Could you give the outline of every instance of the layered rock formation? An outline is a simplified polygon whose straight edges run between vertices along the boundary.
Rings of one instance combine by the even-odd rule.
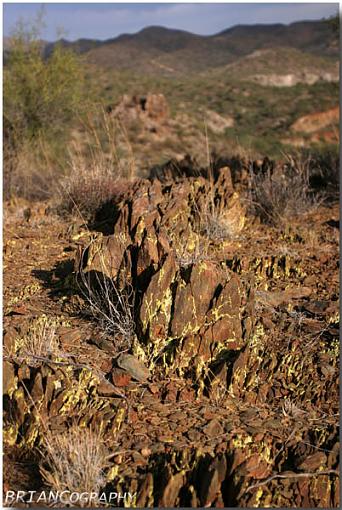
[[[159,180],[141,181],[134,186],[127,197],[117,205],[117,215],[112,235],[99,238],[92,243],[81,256],[83,266],[76,268],[84,273],[92,272],[101,273],[113,279],[122,278],[130,283],[135,290],[136,331],[138,342],[146,346],[148,357],[168,359],[171,365],[176,363],[179,371],[194,369],[198,376],[212,362],[227,351],[241,349],[251,331],[253,301],[250,287],[243,284],[239,277],[215,256],[218,241],[233,239],[243,229],[245,214],[237,193],[233,190],[229,168],[220,169],[215,184],[202,177],[162,184]]]

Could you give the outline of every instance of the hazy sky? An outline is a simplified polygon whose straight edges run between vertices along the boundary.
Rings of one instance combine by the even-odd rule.
[[[154,25],[159,25],[171,28],[177,28],[204,35],[214,34],[231,26],[238,24],[271,23],[288,23],[299,20],[318,19],[336,14],[338,10],[338,3],[218,3],[139,3],[135,4],[125,3],[3,3],[4,36],[8,36],[19,18],[25,21],[35,18],[37,12],[44,4],[46,27],[41,36],[47,40],[54,40],[58,31],[62,28],[66,38],[73,40],[82,37],[104,39],[111,38],[123,33],[134,33],[147,26]]]

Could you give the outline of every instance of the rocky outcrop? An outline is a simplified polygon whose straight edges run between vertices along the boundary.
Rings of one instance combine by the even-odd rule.
[[[123,122],[128,123],[135,121],[139,121],[143,123],[146,129],[153,132],[166,125],[170,115],[168,104],[163,94],[153,94],[149,93],[145,96],[132,96],[124,95],[119,103],[115,106],[109,105],[106,112],[118,118]]]
[[[114,280],[124,273],[124,280],[131,282],[137,297],[135,303],[136,331],[138,342],[145,350],[147,358],[155,360],[163,357],[170,366],[176,365],[179,373],[187,373],[193,369],[199,375],[211,363],[230,350],[240,350],[244,345],[252,325],[252,295],[250,290],[225,263],[215,259],[218,238],[228,241],[238,234],[243,227],[245,212],[233,187],[229,168],[219,170],[217,181],[213,183],[202,177],[195,177],[163,184],[158,180],[151,181],[140,181],[133,186],[128,196],[117,206],[120,211],[110,236],[101,236],[87,247],[81,258],[85,263],[77,269],[85,273],[103,273]],[[249,328],[245,328],[246,315],[250,316]]]
[[[118,395],[116,388],[108,381],[104,377],[101,371],[90,365],[73,362],[69,359],[59,358],[57,352],[53,356],[43,357],[26,355],[23,332],[19,329],[10,328],[5,332],[4,345],[6,353],[11,352],[4,364],[4,427],[3,431],[5,443],[10,446],[16,445],[27,450],[40,443],[48,427],[55,433],[61,433],[67,430],[73,420],[80,420],[86,425],[91,423],[96,426],[101,427],[107,418],[112,419],[120,426],[120,415],[117,404],[105,397]],[[62,329],[70,332],[70,328],[59,328],[62,333]],[[48,321],[44,315],[39,321]],[[37,323],[37,319],[33,319],[33,324]]]
[[[47,434],[60,434],[77,425],[80,436],[88,429],[99,431],[111,455],[106,455],[101,488],[105,493],[129,491],[133,496],[130,507],[299,507],[339,507],[339,455],[338,410],[339,339],[338,204],[306,214],[282,228],[268,226],[246,214],[237,187],[247,170],[275,177],[281,168],[267,160],[251,162],[214,158],[212,172],[198,171],[189,159],[184,164],[184,172],[129,183],[98,216],[97,230],[63,224],[68,233],[61,235],[61,226],[43,223],[39,229],[32,221],[16,223],[4,249],[6,266],[16,261],[15,271],[5,272],[14,290],[4,312],[4,422],[5,464],[13,467],[5,482],[8,488],[16,487],[23,458],[30,455],[29,470],[36,473],[37,490],[43,484],[38,469],[45,466],[44,446]],[[105,308],[114,287],[127,298],[135,333],[123,349],[119,331],[109,331],[96,322],[79,284],[81,274],[89,284],[107,283],[101,304]],[[31,260],[40,260],[41,252],[53,246],[47,270],[31,272],[24,263],[29,249],[34,249]],[[33,489],[29,479],[22,490]],[[77,254],[73,274],[73,249]],[[37,284],[36,278],[43,278],[44,286]]]

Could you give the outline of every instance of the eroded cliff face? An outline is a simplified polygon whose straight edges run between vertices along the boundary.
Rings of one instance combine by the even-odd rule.
[[[292,131],[306,133],[310,134],[318,131],[324,128],[331,126],[338,125],[339,121],[340,111],[339,106],[328,110],[320,112],[316,112],[308,115],[303,116],[298,119],[292,124],[291,129]]]
[[[250,77],[252,80],[260,84],[265,86],[286,87],[291,87],[301,83],[305,84],[312,85],[320,81],[326,82],[330,83],[339,81],[339,73],[337,68],[336,72],[323,72],[319,73],[307,72],[282,74],[256,74]]]

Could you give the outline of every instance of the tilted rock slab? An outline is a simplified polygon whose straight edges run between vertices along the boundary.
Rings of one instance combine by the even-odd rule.
[[[210,201],[215,205],[215,210],[225,227],[227,223],[236,232],[240,231],[244,222],[244,211],[237,194],[233,188],[229,168],[222,168],[215,184],[202,177],[182,179],[168,183],[144,180],[134,183],[128,194],[118,206],[118,213],[111,236],[100,236],[88,246],[81,257],[84,264],[76,268],[84,273],[96,271],[116,281],[130,282],[136,292],[134,303],[138,342],[143,347],[139,351],[141,356],[145,353],[149,359],[158,360],[163,359],[167,366],[176,364],[180,372],[195,368],[197,376],[219,356],[231,350],[240,350],[245,344],[252,322],[246,327],[247,316],[253,316],[253,300],[249,285],[243,284],[239,276],[227,267],[224,261],[219,263],[211,253],[216,248],[206,233],[201,232],[201,220],[208,214]],[[179,254],[181,245],[189,257],[189,262],[185,262]]]

